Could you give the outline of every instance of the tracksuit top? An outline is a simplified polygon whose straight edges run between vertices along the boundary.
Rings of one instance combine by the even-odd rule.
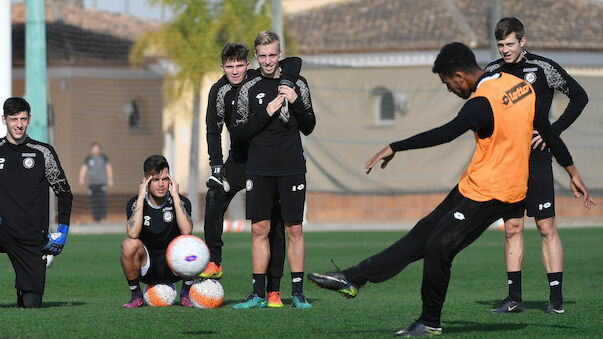
[[[295,83],[295,90],[298,96],[295,102],[289,104],[290,120],[286,125],[279,118],[279,111],[275,112],[271,118],[266,110],[267,104],[277,97],[280,78],[268,78],[261,75],[254,78],[249,79],[240,86],[233,112],[233,127],[231,131],[231,139],[235,142],[249,140],[247,167],[247,174],[267,176],[283,176],[301,174],[306,173],[305,158],[299,131],[308,136],[313,130],[316,122],[307,82],[303,77],[299,76]]]
[[[54,148],[47,144],[28,138],[22,144],[14,145],[5,138],[0,139],[0,217],[2,221],[3,230],[10,233],[14,238],[25,242],[38,243],[46,238],[49,227],[49,187],[51,187],[58,198],[58,223],[69,225],[73,197],[66,177]]]
[[[557,90],[564,94],[569,98],[569,102],[563,113],[559,117],[552,125],[553,131],[559,135],[571,125],[578,117],[588,102],[588,97],[584,89],[563,68],[553,61],[544,57],[524,51],[525,53],[524,57],[517,63],[507,63],[501,58],[489,64],[485,69],[486,72],[503,72],[511,74],[523,79],[532,85],[539,103],[546,112],[549,112],[552,102],[554,91]],[[542,150],[538,148],[532,150],[530,156],[530,161],[551,161],[551,155],[548,149]]]

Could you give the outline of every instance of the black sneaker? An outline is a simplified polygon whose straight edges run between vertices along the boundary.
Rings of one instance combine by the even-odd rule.
[[[520,301],[515,301],[509,299],[509,298],[505,298],[501,303],[499,307],[495,309],[492,309],[490,312],[494,314],[509,313],[523,313],[524,308],[522,302]]]
[[[406,328],[399,331],[395,333],[394,337],[407,337],[428,336],[440,336],[443,334],[441,326],[439,328],[428,326],[418,321],[416,321]]]
[[[340,293],[345,297],[349,298],[353,298],[358,294],[359,288],[347,281],[343,273],[339,272],[331,272],[322,274],[316,273],[312,273],[308,274],[308,280],[316,285],[321,288],[331,289]]]
[[[553,301],[550,301],[549,305],[546,312],[548,314],[563,314],[564,312],[563,304],[562,301],[557,302]]]

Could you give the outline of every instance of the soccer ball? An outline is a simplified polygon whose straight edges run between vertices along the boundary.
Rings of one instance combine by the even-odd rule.
[[[209,261],[209,251],[207,245],[198,237],[191,235],[180,235],[171,241],[167,248],[166,257],[168,265],[173,272],[178,276],[184,278],[194,278],[204,271]]]
[[[211,279],[200,281],[195,282],[191,287],[189,292],[189,296],[190,300],[194,307],[199,308],[216,308],[221,306],[223,302],[224,298],[224,292],[223,288],[217,280]]]
[[[172,305],[175,301],[177,296],[177,292],[176,287],[173,283],[167,284],[160,283],[154,285],[150,284],[146,285],[144,291],[144,299],[147,305],[156,307],[167,306]]]

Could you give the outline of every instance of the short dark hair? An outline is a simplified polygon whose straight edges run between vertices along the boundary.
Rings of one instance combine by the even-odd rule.
[[[162,170],[167,168],[169,172],[169,165],[165,157],[161,155],[152,155],[145,160],[143,167],[144,175],[147,177],[153,173],[158,173],[162,171]]]
[[[234,43],[226,43],[222,50],[221,55],[222,64],[226,63],[226,62],[231,60],[238,61],[242,60],[247,61],[248,54],[250,49],[244,44]]]
[[[475,56],[471,49],[462,43],[458,42],[455,42],[444,45],[437,56],[432,69],[433,73],[439,73],[447,77],[451,76],[458,71],[462,71],[466,73],[472,73],[479,68],[476,61]]]
[[[3,107],[3,112],[4,116],[12,115],[17,114],[21,112],[26,111],[29,117],[31,110],[30,106],[25,99],[18,97],[12,97],[5,100]]]
[[[521,40],[524,36],[525,32],[524,31],[524,27],[521,21],[514,17],[507,17],[500,19],[495,28],[495,36],[496,40],[501,40],[510,34],[515,33],[517,40]]]

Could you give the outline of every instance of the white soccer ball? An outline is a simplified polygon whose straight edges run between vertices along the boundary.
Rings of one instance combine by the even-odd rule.
[[[220,283],[216,280],[212,279],[206,279],[208,280],[199,281],[195,282],[191,287],[189,293],[189,298],[194,307],[199,308],[216,308],[221,306],[223,302],[224,298],[224,290]]]
[[[160,283],[155,285],[149,284],[145,286],[144,293],[143,297],[147,305],[156,307],[167,306],[174,304],[177,296],[177,292],[176,287],[173,283],[167,284]]]
[[[209,251],[207,245],[198,237],[191,235],[181,235],[172,240],[168,246],[166,254],[167,263],[173,272],[180,277],[185,278],[195,278],[206,269],[209,259]]]

